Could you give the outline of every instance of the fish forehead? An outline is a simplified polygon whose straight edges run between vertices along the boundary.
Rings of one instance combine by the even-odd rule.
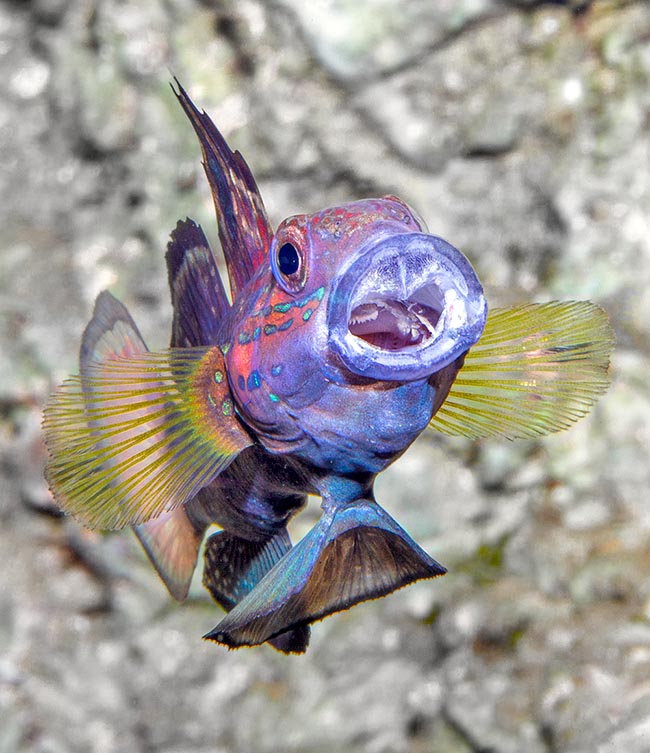
[[[326,208],[310,215],[301,214],[288,217],[279,225],[276,235],[278,240],[293,233],[310,235],[312,243],[321,241],[338,243],[344,245],[350,241],[358,243],[370,236],[384,225],[399,225],[403,231],[417,231],[421,229],[411,209],[403,201],[393,196],[387,196],[382,198],[358,200],[344,204]]]
[[[296,293],[284,291],[273,277],[270,262],[259,270],[246,289],[239,294],[234,302],[233,318],[236,329],[245,329],[240,338],[248,343],[248,333],[254,341],[259,334],[258,328],[267,323],[272,326],[282,324],[278,319],[293,315],[307,304],[316,308],[327,295],[331,282],[342,270],[341,263],[367,242],[386,233],[418,232],[420,225],[407,204],[392,195],[377,199],[364,199],[326,208],[310,215],[300,214],[289,216],[280,223],[274,236],[271,253],[285,242],[293,243],[302,249],[308,269],[305,287]],[[307,312],[305,323],[311,314]]]

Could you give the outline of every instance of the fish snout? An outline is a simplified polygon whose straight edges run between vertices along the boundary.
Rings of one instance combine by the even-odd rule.
[[[352,373],[375,379],[407,381],[425,378],[448,365],[469,349],[480,338],[485,324],[487,309],[481,285],[470,263],[462,253],[441,238],[423,233],[404,233],[385,237],[360,249],[333,284],[328,307],[329,344]]]

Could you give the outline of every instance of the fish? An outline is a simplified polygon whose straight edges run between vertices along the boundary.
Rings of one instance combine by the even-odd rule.
[[[605,310],[590,301],[554,301],[488,309],[482,285],[465,254],[429,231],[409,205],[395,195],[361,199],[308,214],[291,215],[272,230],[256,181],[240,152],[232,151],[215,125],[176,80],[171,88],[197,135],[214,204],[230,295],[220,275],[217,258],[200,226],[187,217],[170,234],[166,257],[173,316],[170,347],[150,352],[127,308],[108,291],[101,292],[82,337],[78,372],[54,390],[44,410],[43,429],[47,453],[46,478],[58,507],[89,528],[101,530],[132,528],[173,599],[185,601],[204,544],[203,585],[225,613],[205,638],[231,648],[267,644],[286,654],[306,652],[313,622],[420,580],[436,578],[446,572],[375,499],[374,480],[426,430],[476,440],[487,437],[534,438],[567,428],[587,414],[609,385],[609,361],[615,338]],[[305,506],[309,494],[321,497],[321,518],[301,540],[292,543],[287,525]]]

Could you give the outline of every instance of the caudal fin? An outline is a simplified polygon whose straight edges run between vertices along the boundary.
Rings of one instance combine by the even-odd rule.
[[[361,500],[351,505],[326,512],[318,525],[281,559],[265,577],[222,620],[205,638],[233,647],[259,644],[287,631],[297,629],[337,611],[344,610],[364,600],[380,597],[417,580],[445,574],[446,570],[421,549],[395,521],[377,503]]]
[[[285,527],[273,537],[258,541],[246,540],[224,531],[213,534],[206,543],[203,583],[217,603],[228,612],[247,596],[276,563],[291,550],[291,542]],[[285,653],[303,653],[309,644],[310,629],[306,624],[293,629],[289,629],[268,640],[275,648]]]

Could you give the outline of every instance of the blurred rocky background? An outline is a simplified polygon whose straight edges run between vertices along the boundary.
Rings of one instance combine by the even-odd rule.
[[[541,2],[531,0],[3,0],[0,4],[0,683],[0,753],[522,753],[648,753],[650,746],[650,5],[647,1]],[[215,238],[214,219],[194,136],[168,86],[175,74],[253,167],[274,224],[288,214],[373,195],[396,193],[415,206],[431,230],[449,239],[472,259],[493,305],[553,298],[593,298],[609,310],[619,340],[612,366],[613,387],[589,418],[568,432],[537,442],[470,442],[425,436],[380,480],[377,497],[451,573],[318,623],[308,655],[288,658],[267,647],[230,652],[200,639],[221,617],[196,578],[189,603],[179,607],[169,599],[129,533],[96,535],[57,515],[42,477],[41,408],[51,387],[75,370],[79,338],[97,293],[107,286],[129,306],[152,348],[167,345],[170,317],[163,251],[177,218],[192,216]],[[299,537],[319,515],[316,504],[299,518],[293,533]]]

